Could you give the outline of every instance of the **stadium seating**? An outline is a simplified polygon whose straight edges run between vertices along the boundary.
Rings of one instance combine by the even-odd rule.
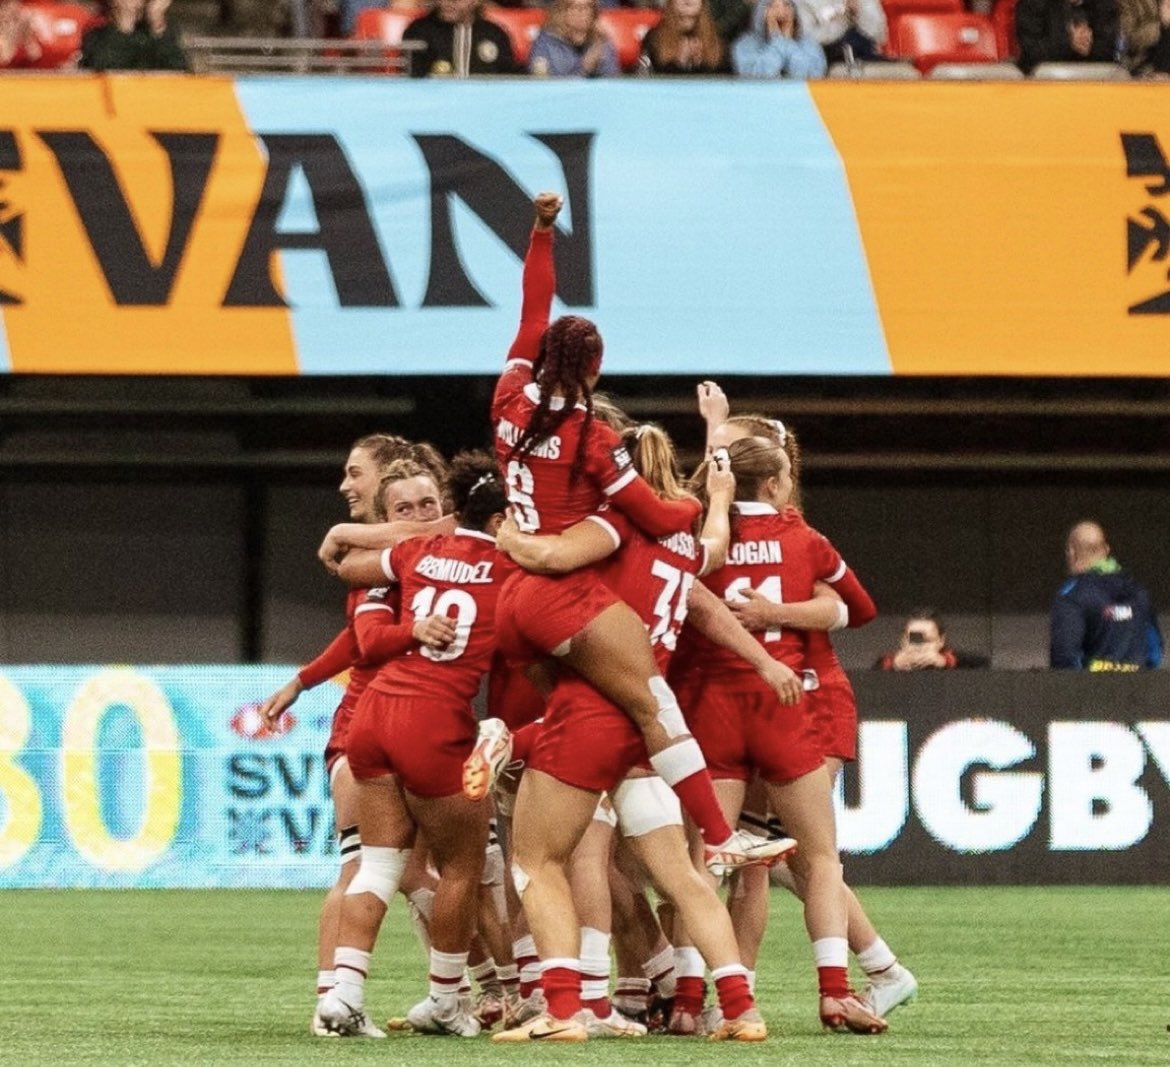
[[[620,65],[625,72],[630,72],[636,69],[641,52],[642,41],[648,31],[659,22],[661,15],[659,10],[647,8],[606,8],[600,12],[599,21],[609,32],[616,48]]]
[[[1007,62],[955,63],[945,62],[937,64],[930,72],[929,77],[934,80],[993,81],[1007,81],[1024,79],[1024,75],[1017,65]]]
[[[835,63],[829,68],[828,77],[832,79],[876,80],[921,80],[921,73],[912,63],[892,61],[883,62],[859,63],[852,67],[844,63]]]
[[[358,12],[355,22],[354,36],[357,40],[370,41],[381,41],[389,46],[401,45],[406,26],[426,12],[424,8],[367,8]],[[388,47],[385,55],[395,62],[384,69],[388,73],[394,73],[404,69],[401,65],[405,57],[394,47]]]
[[[882,6],[888,21],[892,23],[895,19],[905,14],[939,12],[952,12],[959,13],[965,10],[963,0],[882,0]]]
[[[30,2],[23,5],[32,15],[36,33],[42,49],[41,57],[29,66],[42,69],[56,69],[69,65],[79,56],[84,32],[100,21],[91,10],[80,4],[47,2]]]
[[[997,62],[999,58],[994,27],[988,17],[966,13],[923,13],[902,15],[892,22],[890,29],[890,50],[892,54],[911,60],[923,74],[929,74],[933,67],[944,62],[961,63]]]
[[[990,16],[995,30],[1000,57],[1006,59],[1015,59],[1018,55],[1018,46],[1015,30],[1015,14],[1016,0],[995,0]]]
[[[523,66],[527,65],[529,53],[533,42],[539,33],[545,17],[544,8],[506,8],[489,5],[484,8],[484,17],[498,24],[508,33],[516,61]]]

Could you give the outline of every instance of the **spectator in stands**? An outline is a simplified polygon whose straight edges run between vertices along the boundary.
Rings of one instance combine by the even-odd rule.
[[[94,71],[125,70],[147,71],[158,70],[187,71],[189,64],[175,28],[166,19],[171,0],[108,0],[105,23],[86,32],[83,38],[80,67]]]
[[[743,77],[805,79],[823,77],[827,70],[826,54],[815,39],[804,31],[794,0],[756,0],[752,16],[752,29],[736,39],[732,51],[732,65],[735,73]]]
[[[1082,521],[1071,529],[1066,544],[1066,560],[1070,578],[1059,591],[1052,605],[1050,623],[1050,664],[1051,668],[1096,671],[1135,671],[1160,666],[1163,653],[1163,641],[1149,593],[1112,556],[1103,528],[1094,521]]]
[[[882,48],[888,36],[887,20],[880,0],[797,0],[797,6],[803,25],[824,49],[828,63],[883,61]]]
[[[955,651],[947,644],[945,626],[936,612],[930,608],[921,608],[911,612],[906,620],[898,649],[879,658],[875,665],[876,669],[901,671],[986,667],[990,664],[987,658]]]
[[[640,70],[647,73],[675,75],[730,73],[730,67],[727,46],[721,38],[706,0],[665,0],[661,21],[646,34],[642,44]]]
[[[472,75],[520,73],[507,32],[501,26],[481,16],[479,0],[438,0],[433,10],[409,24],[403,34],[403,40],[421,42],[426,48],[410,53],[411,77],[440,76],[466,77]]]
[[[729,48],[736,39],[750,28],[752,11],[754,6],[752,0],[708,0],[716,28],[724,42]]]
[[[1028,74],[1040,63],[1113,62],[1118,56],[1119,32],[1119,16],[1117,0],[1019,0],[1015,10],[1016,33],[1020,52],[1018,63],[1023,73]]]
[[[0,0],[0,68],[18,68],[32,66],[41,58],[42,50],[32,13],[17,0]]]
[[[598,21],[598,0],[552,0],[543,26],[532,46],[528,64],[530,73],[540,76],[559,77],[611,77],[620,75],[621,70],[614,44]]]
[[[1118,0],[1119,4],[1121,38],[1126,49],[1121,61],[1136,77],[1163,78],[1170,76],[1170,0]]]

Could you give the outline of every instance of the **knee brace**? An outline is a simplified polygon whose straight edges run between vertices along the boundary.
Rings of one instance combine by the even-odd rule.
[[[378,898],[383,904],[387,904],[396,891],[409,857],[411,850],[371,846],[361,846],[361,863],[358,871],[345,892],[346,896],[370,893]]]

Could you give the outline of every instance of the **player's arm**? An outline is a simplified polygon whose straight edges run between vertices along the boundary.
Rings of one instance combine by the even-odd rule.
[[[731,534],[730,525],[730,508],[735,492],[735,479],[730,467],[729,457],[725,449],[719,449],[711,457],[707,465],[706,489],[708,500],[708,507],[700,537],[701,542],[706,550],[706,559],[700,575],[708,574],[724,565],[729,548]]]
[[[754,632],[786,627],[801,630],[834,631],[848,626],[850,622],[848,607],[834,589],[826,583],[818,581],[814,586],[814,595],[809,601],[774,603],[750,587],[739,591],[740,600],[727,605],[745,629]]]
[[[541,574],[559,574],[566,573],[597,562],[612,554],[621,544],[620,536],[612,524],[600,516],[592,516],[555,535],[540,535],[522,532],[510,514],[496,534],[497,546],[525,570]]]
[[[546,192],[537,195],[533,202],[535,217],[528,250],[525,257],[522,276],[522,299],[521,318],[517,334],[508,352],[507,361],[521,360],[530,363],[537,357],[541,337],[548,326],[556,282],[553,254],[554,224],[564,201],[558,194]]]
[[[841,598],[846,607],[848,614],[847,624],[849,628],[858,628],[872,621],[878,614],[876,604],[855,574],[839,556],[839,563],[834,571],[823,578]]]
[[[416,643],[413,633],[414,620],[400,622],[390,605],[373,602],[367,602],[358,606],[354,615],[354,629],[362,663],[368,666],[378,665],[409,650]]]
[[[708,380],[700,383],[697,388],[698,407],[706,428],[706,445],[705,454],[709,456],[713,453],[715,431],[726,422],[730,414],[728,398],[716,382]]]
[[[356,550],[380,550],[392,547],[408,537],[423,536],[434,536],[453,532],[456,525],[454,516],[449,515],[433,521],[397,520],[392,522],[364,524],[356,523],[345,523],[336,525],[329,530],[318,549],[317,556],[331,573],[338,573],[340,562],[346,554]],[[377,586],[384,578],[379,578],[367,584]],[[352,586],[362,583],[347,582]]]
[[[695,582],[689,594],[687,622],[713,642],[734,652],[750,664],[773,690],[783,705],[794,705],[800,700],[803,692],[800,677],[788,666],[772,658],[765,650],[736,620],[726,605],[701,583]]]
[[[315,659],[300,669],[292,679],[262,702],[258,711],[267,723],[272,724],[294,703],[301,693],[316,686],[348,669],[352,665],[353,648],[348,629],[343,629]]]

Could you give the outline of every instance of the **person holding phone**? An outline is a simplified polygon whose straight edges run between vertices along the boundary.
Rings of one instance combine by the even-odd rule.
[[[987,666],[986,660],[965,655],[961,656],[947,645],[945,627],[941,619],[932,608],[924,608],[913,611],[906,620],[898,649],[879,658],[875,665],[875,669],[905,671],[929,669],[953,669],[959,667]]]

